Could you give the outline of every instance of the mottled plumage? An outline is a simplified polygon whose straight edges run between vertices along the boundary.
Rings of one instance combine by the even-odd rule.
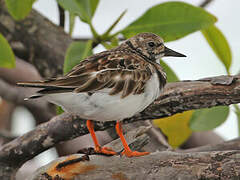
[[[174,56],[183,57],[185,56],[172,50],[164,46],[163,41],[159,36],[151,33],[141,33],[127,40],[117,47],[113,49],[93,55],[83,60],[64,76],[59,78],[54,78],[36,82],[17,83],[22,86],[43,88],[34,95],[29,98],[34,98],[43,97],[52,102],[60,106],[66,111],[77,114],[83,118],[99,121],[120,121],[133,115],[143,110],[157,98],[166,83],[166,75],[161,66],[157,62],[162,56]],[[93,128],[89,120],[88,127],[93,137],[96,148],[99,146],[93,134]],[[117,130],[121,133],[121,128],[118,122]],[[130,152],[125,142],[126,151]]]
[[[141,35],[140,38],[135,41],[136,37],[130,39],[118,47],[113,49],[96,54],[87,58],[74,67],[68,74],[60,78],[44,80],[44,81],[24,83],[19,83],[19,85],[44,88],[37,93],[44,94],[68,92],[74,92],[78,93],[83,92],[89,92],[93,93],[98,90],[106,88],[111,88],[110,95],[121,93],[122,99],[130,94],[138,94],[143,93],[146,82],[149,80],[153,73],[157,73],[160,81],[160,89],[166,84],[166,75],[159,64],[156,61],[157,56],[161,56],[164,54],[160,51],[165,49],[162,39],[157,36],[153,36],[156,39],[151,39],[153,34],[146,33]],[[144,48],[145,46],[147,47],[146,43],[151,43],[155,40],[159,48],[156,48],[152,53],[151,51],[152,47]],[[146,42],[145,42],[147,38],[150,39]]]

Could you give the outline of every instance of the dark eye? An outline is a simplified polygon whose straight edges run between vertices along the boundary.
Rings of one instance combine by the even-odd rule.
[[[153,42],[148,42],[148,46],[150,47],[154,47],[155,45],[155,43]]]

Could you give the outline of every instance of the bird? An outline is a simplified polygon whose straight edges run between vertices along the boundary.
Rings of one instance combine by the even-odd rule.
[[[165,46],[162,38],[154,33],[144,32],[136,35],[122,42],[119,46],[90,56],[81,61],[75,66],[65,75],[61,77],[53,78],[31,82],[19,82],[18,86],[41,88],[36,94],[29,97],[26,99],[44,98],[48,101],[62,107],[64,111],[77,115],[82,118],[87,119],[86,124],[94,143],[96,152],[108,155],[115,155],[118,153],[107,147],[101,147],[97,139],[94,129],[94,121],[99,121],[103,122],[110,121],[116,121],[116,131],[122,142],[124,150],[121,154],[130,157],[141,156],[149,154],[149,152],[144,152],[132,151],[129,147],[123,135],[122,122],[125,118],[129,118],[142,111],[151,104],[154,100],[158,98],[166,84],[167,78],[166,74],[159,63],[159,59],[166,56],[181,57],[186,57],[185,55],[175,51]]]

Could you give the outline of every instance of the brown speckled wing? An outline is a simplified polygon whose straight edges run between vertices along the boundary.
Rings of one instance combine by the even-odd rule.
[[[119,94],[120,92],[122,99],[130,94],[139,94],[143,93],[146,82],[150,79],[152,74],[156,71],[156,67],[137,55],[131,52],[124,51],[107,51],[91,56],[83,61],[72,69],[68,74],[63,77],[54,79],[47,80],[40,82],[32,84],[35,87],[40,87],[45,88],[38,92],[44,94],[56,93],[60,93],[72,91],[77,93],[84,92],[89,92],[93,93],[99,90],[106,88],[110,88],[109,94],[112,95]],[[24,84],[22,85],[28,86],[32,85],[29,82],[29,85]]]

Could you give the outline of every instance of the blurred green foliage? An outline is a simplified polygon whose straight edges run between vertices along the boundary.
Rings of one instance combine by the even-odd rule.
[[[7,41],[0,32],[0,67],[8,68],[12,68],[15,67],[15,57],[11,48]]]

